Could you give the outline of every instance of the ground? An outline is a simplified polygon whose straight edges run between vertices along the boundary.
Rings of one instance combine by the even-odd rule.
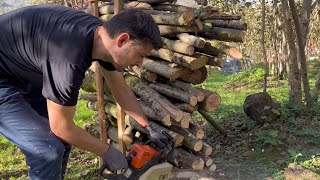
[[[283,172],[289,163],[295,162],[316,173],[320,173],[320,107],[318,103],[313,110],[308,112],[301,109],[301,105],[290,106],[286,101],[288,98],[287,81],[269,80],[268,91],[272,98],[280,102],[282,106],[279,110],[280,118],[272,122],[268,122],[263,125],[258,125],[244,114],[242,107],[245,97],[253,93],[261,92],[261,82],[263,72],[259,67],[251,71],[247,71],[236,75],[227,75],[221,74],[214,70],[211,71],[208,78],[201,86],[204,88],[217,92],[221,97],[222,101],[217,111],[211,114],[228,132],[228,137],[222,136],[203,120],[199,114],[194,114],[192,119],[197,119],[196,123],[204,127],[207,133],[205,140],[215,148],[212,157],[217,170],[211,172],[208,167],[202,171],[198,171],[175,169],[172,179],[185,179],[220,180],[239,179],[243,180],[268,179],[284,179]],[[19,149],[0,136],[0,179],[27,179],[27,168],[23,157]],[[91,153],[85,152],[76,148],[73,148],[68,166],[66,179],[100,179],[95,172],[98,168],[97,157]],[[87,109],[84,101],[80,101],[77,108],[76,121],[77,125],[82,126],[91,119],[92,115],[96,113]],[[313,87],[316,71],[309,74],[312,88]],[[319,68],[318,62],[311,64],[310,68],[315,70]]]

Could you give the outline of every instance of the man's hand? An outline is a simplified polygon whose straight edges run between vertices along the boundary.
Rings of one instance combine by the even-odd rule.
[[[119,151],[115,148],[113,146],[109,145],[109,149],[104,153],[101,155],[101,159],[102,157],[104,163],[109,171],[113,171],[117,170],[126,169],[128,168],[128,163],[124,155]]]
[[[152,125],[153,124],[148,124],[145,128],[147,129],[149,133],[149,137],[151,141],[152,142],[156,144],[157,146],[157,147],[161,148],[165,148],[167,146],[168,142],[168,138],[164,135],[161,133],[156,131]]]

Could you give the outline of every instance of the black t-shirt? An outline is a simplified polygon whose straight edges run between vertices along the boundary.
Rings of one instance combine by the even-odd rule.
[[[61,105],[72,106],[76,104],[79,91],[81,85],[86,71],[92,63],[92,52],[94,33],[97,27],[102,25],[101,21],[97,18],[91,15],[62,6],[56,5],[41,5],[37,6],[31,6],[12,11],[6,14],[0,15],[0,78],[10,79],[22,92],[27,93],[37,92],[42,89],[42,95],[46,98],[51,100]]]

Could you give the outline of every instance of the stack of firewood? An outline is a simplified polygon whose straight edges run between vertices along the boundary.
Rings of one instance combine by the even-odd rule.
[[[197,111],[222,134],[226,135],[225,131],[209,116],[208,112],[214,112],[220,103],[220,96],[216,93],[200,88],[195,88],[190,84],[201,84],[207,77],[207,66],[214,66],[223,67],[222,54],[241,59],[242,55],[239,50],[228,45],[224,41],[243,42],[243,33],[246,29],[246,24],[239,22],[240,17],[219,12],[215,8],[207,6],[205,7],[193,8],[180,5],[175,5],[169,0],[143,0],[143,2],[133,1],[124,4],[124,9],[131,8],[141,8],[152,15],[159,27],[164,45],[161,49],[152,51],[151,56],[145,58],[141,68],[135,67],[126,70],[125,79],[127,84],[137,96],[143,111],[157,129],[168,132],[174,139],[176,148],[169,161],[174,165],[181,168],[202,169],[206,166],[211,166],[213,160],[209,157],[214,149],[204,141],[205,131],[191,119],[191,113]],[[109,117],[107,134],[116,146],[118,137],[115,120],[117,116],[115,102],[106,86],[105,89],[105,110]],[[133,142],[142,143],[145,136],[145,130],[130,117],[126,115],[126,129],[123,138],[128,148]],[[101,5],[99,10],[101,19],[106,21],[112,17],[114,8],[111,3]],[[95,88],[94,72],[88,72],[82,86],[85,91],[94,92]],[[88,107],[97,111],[96,94],[83,94],[79,97],[88,101]],[[98,127],[87,126],[88,131],[98,131]]]

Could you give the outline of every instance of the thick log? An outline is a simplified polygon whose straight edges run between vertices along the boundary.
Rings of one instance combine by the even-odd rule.
[[[117,142],[119,142],[118,139],[118,129],[114,127],[110,126],[109,126],[107,130],[107,134],[109,138],[115,142],[119,143]],[[124,143],[127,144],[132,144],[133,140],[134,139],[127,136],[123,134],[123,139]],[[125,139],[124,136],[126,137]]]
[[[168,161],[174,165],[174,166],[186,169],[202,170],[204,167],[204,163],[203,159],[188,152],[180,148],[176,148],[173,152],[171,156],[169,156]]]
[[[165,112],[161,112],[155,113],[155,111],[149,106],[144,102],[142,101],[140,101],[140,104],[143,111],[147,117],[148,118],[154,120],[160,121],[163,125],[168,126],[172,125],[171,124],[170,114],[169,116],[169,114]]]
[[[224,41],[242,42],[243,42],[244,38],[244,36],[243,31],[239,30],[232,29],[226,28],[212,27],[208,27],[205,23],[204,29],[205,30],[201,32],[201,35],[209,39],[214,39]]]
[[[181,121],[179,122],[177,122],[173,120],[171,121],[172,123],[172,125],[186,129],[187,128],[189,128],[190,118],[191,118],[190,113],[184,112],[184,115]]]
[[[174,34],[183,33],[193,33],[197,31],[197,27],[192,25],[193,26],[180,26],[164,25],[158,25],[160,31],[160,35],[162,36]]]
[[[241,18],[241,16],[239,15],[232,15],[224,13],[218,12],[217,11],[215,12],[206,13],[204,17],[202,18],[205,20],[240,20]]]
[[[170,130],[159,125],[155,123],[151,122],[152,126],[160,132],[164,131],[168,133],[174,138],[175,142],[174,146],[176,147],[181,146],[182,143],[184,138],[183,136]],[[126,118],[126,124],[134,129],[135,129],[143,133],[147,134],[146,130],[139,125],[134,119],[127,115]]]
[[[188,55],[193,55],[194,53],[194,47],[188,44],[182,42],[178,40],[179,41],[172,40],[165,38],[162,37],[163,45],[164,48],[177,52]]]
[[[129,86],[134,92],[140,96],[143,101],[151,105],[155,104],[153,109],[157,112],[154,108],[158,108],[158,110],[162,110],[161,109],[165,112],[166,112],[174,119],[178,122],[183,118],[183,112],[177,108],[172,104],[164,97],[160,95],[157,91],[154,90],[146,84],[140,81],[137,77],[131,76],[126,76],[126,81]]]
[[[189,35],[188,33],[180,33],[182,34],[178,34],[177,36],[181,42],[191,45],[197,48],[203,48],[205,45],[205,41],[204,39],[193,35]]]
[[[195,136],[195,137],[199,139],[203,139],[205,135],[205,131],[203,130],[204,129],[195,124],[190,122],[189,124],[189,128],[186,130],[189,132]]]
[[[139,78],[143,78],[149,82],[153,82],[156,81],[157,77],[157,74],[152,72],[150,72],[142,68],[136,67],[138,66],[134,66],[131,69]]]
[[[151,54],[152,56],[160,58],[167,61],[172,62],[187,68],[194,70],[198,69],[206,65],[206,64],[208,60],[206,56],[204,55],[199,56],[197,53],[195,56],[189,56],[174,52],[168,49],[162,48],[158,49],[160,50],[152,50]]]
[[[202,48],[196,49],[200,52],[214,56],[216,56],[220,53],[226,54],[227,55],[236,59],[242,59],[243,57],[241,51],[236,48],[232,47],[228,45],[223,42],[219,41],[211,40],[210,41],[206,41],[205,46]]]
[[[181,13],[189,11],[194,11],[194,8],[189,7],[180,5],[170,4],[161,4],[153,6],[153,9],[158,10],[166,11],[177,12],[181,12]]]
[[[202,152],[195,152],[195,156],[196,154],[197,156],[202,158],[204,161],[205,166],[208,167],[212,165],[213,163],[213,159],[204,155]]]
[[[247,29],[247,24],[243,22],[235,21],[231,21],[215,20],[206,20],[203,22],[207,23],[211,23],[213,27],[217,27],[228,28],[233,29],[246,31]]]
[[[206,80],[207,78],[207,71],[205,67],[201,67],[203,68],[200,68],[196,70],[186,70],[186,68],[183,74],[180,78],[182,80],[189,83],[196,84],[200,84]]]
[[[215,66],[218,67],[223,68],[225,63],[222,57],[224,56],[220,53],[220,54],[217,55],[219,56],[216,56],[204,55],[208,58],[207,65],[211,66]]]
[[[203,144],[202,148],[199,153],[201,153],[205,155],[205,157],[206,157],[210,156],[213,152],[213,148],[205,142],[202,142],[202,146]]]
[[[150,4],[154,4],[169,3],[173,3],[176,1],[174,0],[137,0],[140,2],[145,2]]]
[[[186,25],[188,26],[193,24],[195,19],[195,15],[194,12],[190,11],[186,11],[188,12],[180,13],[169,13],[155,14],[151,14],[152,18],[154,19],[157,24],[174,25]]]
[[[191,86],[190,84],[179,81],[168,81],[167,83],[172,86],[180,89],[192,95],[197,97],[198,102],[200,102],[204,100],[204,93],[201,91]],[[196,105],[191,105],[194,106]]]
[[[227,133],[225,129],[224,129],[216,122],[215,121],[208,113],[202,110],[198,109],[198,111],[211,125],[222,134],[225,136],[227,136]]]
[[[144,2],[132,1],[133,2],[125,3],[123,8],[125,9],[136,8],[148,9],[152,9],[151,5],[147,3]],[[114,5],[109,3],[107,4],[102,5],[99,9],[99,13],[102,14],[114,14]]]
[[[144,58],[142,68],[143,68],[151,72],[153,72],[165,77],[173,81],[180,77],[181,77],[184,72],[184,69],[180,67],[170,67],[169,63],[164,63],[166,62],[161,63],[150,59],[148,58]]]
[[[113,14],[104,14],[99,17],[102,21],[108,21],[115,15]]]
[[[194,106],[189,105],[191,104],[185,103],[174,103],[175,106],[181,110],[187,112],[191,113],[197,110],[198,109],[198,105]]]
[[[200,101],[199,104],[198,109],[205,110],[203,111],[210,112],[214,112],[219,106],[221,102],[221,98],[220,95],[214,92],[207,90],[199,88],[198,89],[204,93],[204,99],[201,103]]]
[[[197,97],[187,92],[185,92],[180,89],[170,86],[166,84],[154,83],[149,84],[150,87],[156,90],[156,91],[169,97],[171,97],[179,100],[190,104],[193,106],[194,106],[198,103],[197,98]]]
[[[92,101],[97,101],[97,94],[79,94],[79,97],[78,98],[83,100]],[[104,96],[104,101],[110,101],[107,96]]]
[[[186,130],[179,127],[173,126],[168,127],[173,131],[184,136],[183,145],[189,149],[195,152],[197,152],[201,150],[203,146],[202,141],[198,139],[192,134],[187,131]]]

